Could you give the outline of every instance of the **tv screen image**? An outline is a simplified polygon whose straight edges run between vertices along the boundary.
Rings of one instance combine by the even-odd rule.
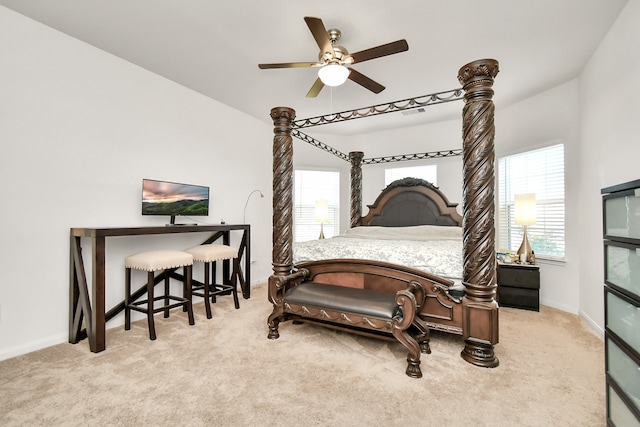
[[[173,224],[176,216],[207,216],[209,211],[209,187],[204,186],[171,182],[147,179],[143,179],[142,198],[142,215],[166,215],[170,216]]]

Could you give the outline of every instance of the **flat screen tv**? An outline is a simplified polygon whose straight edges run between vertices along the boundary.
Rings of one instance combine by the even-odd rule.
[[[170,224],[175,225],[175,216],[207,216],[209,212],[209,187],[204,186],[171,182],[147,179],[143,179],[142,192],[142,215],[162,215],[171,216]]]

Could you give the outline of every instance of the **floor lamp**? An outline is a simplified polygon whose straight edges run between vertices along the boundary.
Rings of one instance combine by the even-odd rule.
[[[244,208],[243,213],[243,224],[246,224],[246,212],[248,204],[250,199],[253,194],[258,193],[262,199],[264,197],[263,193],[260,190],[256,189],[251,192],[247,198]]]
[[[515,214],[515,221],[516,225],[522,225],[524,230],[523,240],[521,245],[517,252],[520,261],[530,261],[532,258],[532,249],[529,243],[527,232],[527,226],[536,224],[536,199],[535,194],[519,194],[514,196]]]
[[[315,205],[315,212],[316,222],[320,224],[320,232],[319,239],[324,239],[325,237],[323,231],[323,224],[328,222],[328,201],[324,199],[316,200]]]

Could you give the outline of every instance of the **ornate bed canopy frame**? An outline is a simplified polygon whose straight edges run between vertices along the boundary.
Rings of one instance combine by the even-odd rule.
[[[469,63],[460,68],[457,77],[463,88],[407,100],[314,118],[295,121],[295,111],[288,107],[275,107],[271,111],[274,127],[273,150],[273,249],[272,256],[273,274],[269,280],[280,280],[290,275],[293,269],[293,152],[292,135],[300,138],[351,162],[351,204],[350,208],[351,226],[358,225],[362,219],[362,164],[436,157],[463,154],[463,242],[464,249],[463,284],[466,292],[462,300],[463,338],[466,344],[460,355],[467,362],[484,367],[496,367],[499,363],[493,348],[498,342],[498,306],[495,300],[496,290],[494,212],[494,125],[493,82],[499,70],[498,61],[491,59],[484,59]],[[463,149],[459,150],[398,156],[365,160],[362,152],[350,152],[348,157],[300,132],[300,128],[372,116],[461,99],[464,90],[464,104],[462,117]]]

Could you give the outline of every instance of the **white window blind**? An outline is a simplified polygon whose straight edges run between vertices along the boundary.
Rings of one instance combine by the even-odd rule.
[[[534,193],[536,198],[536,224],[527,227],[528,236],[532,249],[538,258],[557,259],[565,259],[565,207],[564,174],[564,144],[559,144],[498,159],[498,251],[503,252],[516,252],[523,240],[523,226],[515,224],[514,194]]]
[[[423,179],[437,186],[437,165],[425,165],[421,166],[394,168],[385,169],[385,185],[389,185],[393,181],[407,177]]]
[[[324,237],[329,238],[339,234],[340,226],[339,222],[340,212],[340,173],[336,171],[295,170],[294,177],[294,241],[297,242],[318,239],[320,235],[321,227],[318,216],[322,210],[322,215],[328,221],[322,225]],[[320,206],[324,205],[323,201],[326,201],[326,208]]]

